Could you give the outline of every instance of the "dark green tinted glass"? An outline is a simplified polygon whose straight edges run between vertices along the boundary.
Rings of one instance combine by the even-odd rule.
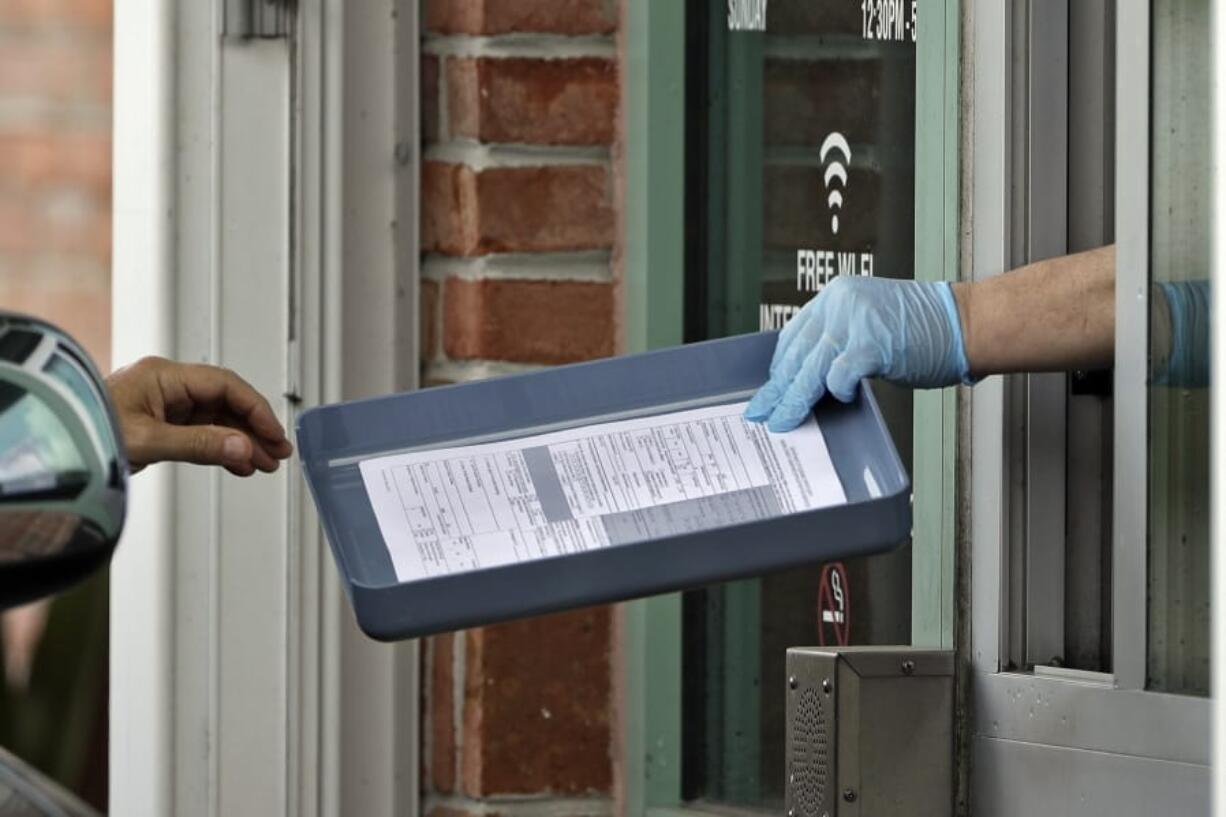
[[[850,0],[689,0],[687,54],[687,207],[686,338],[697,340],[781,326],[837,274],[912,278],[914,259],[915,51],[917,3]],[[784,802],[784,660],[786,647],[847,639],[851,643],[908,643],[910,636],[910,547],[886,555],[847,562],[840,573],[824,565],[686,594],[684,602],[683,783],[684,797],[775,810]],[[912,404],[910,392],[883,385],[876,390],[897,446],[910,470]]]

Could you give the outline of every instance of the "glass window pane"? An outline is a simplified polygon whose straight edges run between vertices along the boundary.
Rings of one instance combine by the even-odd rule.
[[[1208,289],[1210,238],[1210,3],[1206,0],[1154,0],[1153,8],[1151,216],[1151,386],[1149,394],[1148,684],[1155,690],[1206,695],[1209,687],[1209,496]]]
[[[762,329],[778,329],[837,274],[912,278],[914,255],[915,2],[814,2],[810,0],[689,0],[686,68],[688,79],[686,337],[690,341]],[[824,643],[907,643],[910,639],[910,547],[881,556],[807,568],[686,594],[684,602],[683,797],[778,811],[783,802],[785,649]],[[910,391],[879,384],[875,389],[900,454],[910,470],[913,408]]]

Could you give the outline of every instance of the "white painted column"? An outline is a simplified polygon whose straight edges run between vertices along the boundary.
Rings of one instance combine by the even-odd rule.
[[[172,198],[174,0],[132,0],[117,7],[114,28],[113,186],[112,361],[119,367],[149,353],[170,354],[174,351],[173,203]],[[154,469],[132,481],[126,530],[111,567],[110,771],[111,813],[138,817],[170,814],[173,755],[171,750],[173,642],[170,621],[173,555],[165,545],[170,536],[174,472],[168,469]]]
[[[396,147],[404,139],[416,156],[416,0],[300,0],[295,40],[231,40],[220,37],[220,4],[195,0],[139,0],[116,7],[114,358],[120,364],[150,353],[232,367],[264,392],[289,428],[300,406],[413,386],[416,369],[417,165],[396,165]],[[374,645],[354,628],[296,461],[276,473],[240,480],[215,469],[160,465],[134,477],[129,526],[112,573],[111,813],[127,815],[413,815],[417,807],[417,677],[415,645]]]

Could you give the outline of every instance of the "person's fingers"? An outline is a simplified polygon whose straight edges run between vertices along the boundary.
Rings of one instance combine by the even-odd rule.
[[[808,357],[815,349],[825,344],[829,345],[829,340],[823,335],[814,344],[803,339],[796,339],[782,357],[768,382],[751,400],[745,412],[745,418],[754,421],[762,421],[768,419],[775,411],[793,385]]]
[[[251,461],[255,468],[266,473],[275,472],[279,466],[279,461],[285,456],[278,456],[278,449],[266,440],[253,434],[247,427],[244,421],[231,418],[220,418],[217,424],[241,433],[247,437],[252,446]]]
[[[217,424],[231,427],[248,434],[252,441],[270,457],[276,460],[287,459],[293,452],[293,447],[288,439],[272,440],[255,433],[245,418],[238,416],[231,412],[225,412],[213,421]]]
[[[785,391],[800,370],[805,360],[815,346],[821,342],[822,334],[811,335],[806,331],[805,336],[795,338],[780,355],[778,360],[773,364],[769,379]]]
[[[759,422],[766,420],[777,405],[783,394],[785,387],[772,378],[756,392],[749,402],[744,412],[744,418],[750,421]]]
[[[252,452],[250,460],[255,468],[265,473],[273,473],[279,468],[279,460],[268,452],[260,443],[258,438],[248,438],[252,444]]]
[[[809,353],[799,370],[768,419],[768,430],[778,433],[789,431],[799,426],[808,416],[812,408],[824,395],[826,388],[826,377],[830,367],[838,352],[837,345],[827,336],[823,336]]]
[[[824,333],[824,319],[820,294],[808,302],[798,315],[788,322],[778,336],[770,367],[768,382],[755,393],[744,413],[745,419],[756,422],[764,421],[771,415],[791,384],[810,350],[817,344]]]
[[[257,453],[260,457],[260,462],[266,462],[270,467],[266,469],[261,466],[262,470],[275,471],[279,465],[280,461],[286,459],[292,454],[293,448],[289,442],[285,441],[275,444],[261,438],[256,437],[252,440],[256,444]]]
[[[743,415],[745,419],[755,422],[765,421],[774,409],[790,384],[795,368],[784,363],[788,356],[786,350],[781,356],[778,345],[776,351],[776,360],[772,360],[770,375],[768,381],[756,391],[746,407]]]
[[[827,388],[834,397],[842,402],[850,402],[854,397],[860,380],[879,373],[881,366],[879,354],[871,349],[847,349],[833,361],[826,379]]]
[[[272,456],[279,460],[286,459],[293,454],[294,447],[287,437],[279,440],[272,440],[265,438],[260,438],[261,447]]]
[[[284,429],[268,402],[256,389],[235,373],[227,369],[204,364],[185,364],[175,368],[175,375],[189,398],[195,404],[221,403],[228,411],[245,420],[252,432],[262,438],[274,442],[288,441]]]
[[[206,465],[224,466],[233,473],[243,476],[253,473],[256,467],[253,459],[256,446],[247,435],[235,429],[219,425],[202,425],[180,426],[151,420],[134,425],[130,431],[129,455],[133,463],[141,466],[162,461],[175,461]]]

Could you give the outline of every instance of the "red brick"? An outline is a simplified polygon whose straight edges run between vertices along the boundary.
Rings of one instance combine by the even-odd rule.
[[[434,791],[448,793],[454,791],[456,779],[456,742],[454,716],[455,699],[453,682],[454,634],[445,634],[431,638],[432,663],[430,684],[431,696],[430,724],[432,745],[431,758],[431,783]]]
[[[0,4],[0,28],[54,27],[58,29],[83,27],[110,30],[112,23],[112,0],[3,0]]]
[[[420,284],[420,329],[419,352],[421,360],[428,361],[436,357],[439,350],[439,286],[437,282],[430,280],[423,280]]]
[[[37,314],[63,327],[82,342],[104,371],[109,369],[110,333],[111,155],[108,114],[111,91],[111,0],[0,0],[0,30],[9,35],[0,51],[0,100],[30,114],[9,119],[0,135],[0,302],[5,308]]]
[[[90,36],[20,39],[7,43],[0,51],[0,96],[38,99],[43,102],[90,102],[110,100],[112,87],[112,56],[109,37],[104,35]]]
[[[612,355],[614,347],[614,305],[612,284],[566,281],[536,281],[493,279],[475,281],[451,278],[444,283],[444,343],[446,354],[453,359],[484,359],[551,364],[565,363]]]
[[[611,689],[609,608],[599,607],[495,626],[467,633],[467,665],[463,749],[464,759],[463,782],[465,792],[471,796],[550,793],[570,796],[609,792],[611,786],[610,719]]]
[[[605,145],[613,142],[619,97],[616,62],[610,59],[586,57],[565,59],[500,58],[452,59],[447,62],[447,89],[451,134],[481,141],[560,145]]]
[[[467,256],[498,252],[548,252],[611,247],[614,236],[614,218],[609,170],[602,165],[550,165],[535,167],[505,167],[476,171],[464,165],[425,161],[422,184],[422,240],[425,251]]]
[[[107,266],[99,264],[92,271],[83,268],[79,274],[62,276],[62,280],[46,280],[52,276],[41,275],[34,269],[16,264],[12,270],[0,270],[0,303],[8,310],[36,315],[62,328],[81,343],[103,372],[110,370],[110,284]]]
[[[441,140],[439,114],[440,84],[440,58],[433,55],[422,55],[420,67],[420,95],[422,134],[423,143],[432,143]]]
[[[490,168],[479,175],[477,188],[480,214],[479,252],[547,252],[611,247],[614,237],[614,218],[610,174],[606,167],[597,165]]]
[[[432,161],[424,161],[421,172],[421,196],[422,204],[421,243],[424,252],[441,252],[456,255],[474,252],[476,241],[475,173],[465,165]]]
[[[109,207],[76,190],[64,189],[37,198],[0,194],[0,252],[20,256],[49,251],[109,259],[111,245],[111,223]]]
[[[447,60],[444,70],[445,78],[445,91],[447,100],[449,137],[461,136],[475,139],[480,130],[481,106],[478,60],[465,58],[452,58]]]
[[[35,234],[35,224],[37,220],[30,211],[14,202],[0,199],[0,252],[11,256],[26,255],[38,244]]]
[[[0,190],[8,189],[24,193],[46,187],[80,187],[104,204],[109,204],[111,192],[111,140],[108,132],[37,131],[28,130],[14,133],[0,133]]]
[[[573,35],[610,33],[617,28],[616,8],[617,4],[608,0],[426,0],[426,28],[432,32],[449,34],[491,35],[524,32],[535,32]]]

